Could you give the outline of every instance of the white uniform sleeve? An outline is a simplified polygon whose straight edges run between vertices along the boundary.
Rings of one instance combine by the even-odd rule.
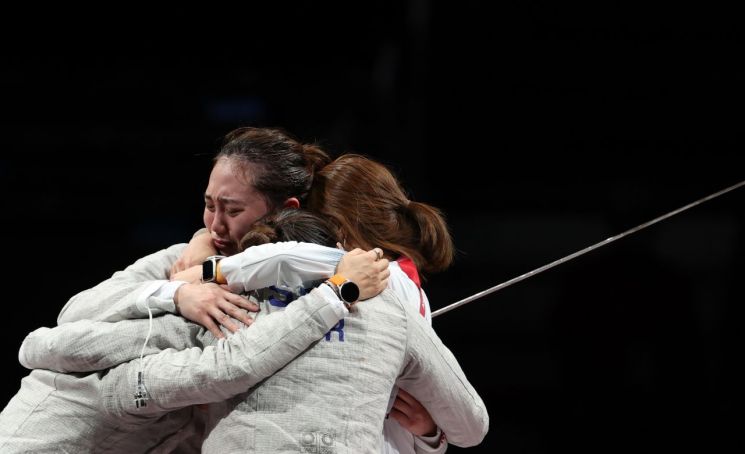
[[[488,430],[489,418],[484,402],[467,379],[456,359],[450,351],[442,342],[423,317],[412,311],[407,311],[408,335],[407,357],[404,370],[397,383],[399,387],[405,389],[427,408],[436,424],[444,433],[448,442],[460,447],[474,446],[481,443]]]
[[[380,454],[441,454],[447,451],[447,443],[442,434],[441,430],[438,428],[436,433],[433,437],[418,436],[414,435],[399,424],[393,417],[387,416],[383,425],[383,442],[381,446]]]
[[[124,270],[114,273],[112,277],[92,288],[73,296],[62,309],[57,320],[59,324],[85,319],[100,321],[114,321],[148,317],[147,306],[151,308],[153,315],[176,311],[172,298],[159,296],[158,292],[167,282],[170,269],[185,248],[187,244],[178,244],[142,258]]]
[[[296,292],[306,286],[308,282],[327,278],[333,275],[336,266],[345,252],[341,250],[309,243],[285,242],[281,243],[271,243],[252,247],[240,253],[221,260],[220,269],[229,284],[231,291],[238,293],[254,289],[276,286]]]
[[[441,429],[438,428],[436,433],[433,437],[419,436],[414,436],[414,445],[416,454],[442,454],[446,452],[448,443],[442,435]]]
[[[139,319],[114,322],[100,322],[85,320],[67,323],[53,328],[40,328],[30,333],[24,340],[19,351],[19,362],[28,369],[45,369],[60,372],[88,372],[108,369],[139,357],[149,329],[149,320]],[[184,350],[195,346],[200,347],[204,346],[203,337],[211,344],[217,342],[208,331],[196,324],[170,313],[154,318],[150,337],[144,351],[144,355],[156,354],[166,349]],[[331,289],[326,286],[321,286],[318,291],[321,296],[333,309],[334,313],[346,314],[347,310]],[[312,300],[301,297],[292,303],[294,313],[304,314],[309,317],[308,313],[318,306],[309,304]],[[240,333],[254,327],[241,328]]]
[[[447,442],[441,438],[441,431],[438,427],[436,436],[430,437],[421,437],[413,435],[394,421],[385,420],[384,429],[384,436],[383,453],[392,452],[409,452],[413,449],[416,454],[430,453],[435,454],[441,454],[447,451]],[[424,318],[431,326],[432,322],[430,304],[425,292],[418,287],[401,269],[398,263],[394,261],[390,265],[391,274],[389,280],[389,286],[399,298],[409,309],[421,314],[422,308],[424,309]],[[394,402],[397,392],[397,387],[392,394],[389,402],[388,413]]]
[[[26,336],[19,351],[19,362],[28,369],[45,369],[60,372],[89,372],[107,369],[139,357],[149,329],[149,319],[137,319],[114,322],[100,322],[88,320],[81,320],[63,324],[53,328],[39,328]],[[185,349],[199,344],[197,338],[203,331],[200,326],[175,315],[166,314],[162,316],[153,318],[153,328],[144,353],[146,355],[158,353],[166,348]]]
[[[168,282],[170,269],[187,245],[179,244],[140,259],[122,271],[117,272],[109,279],[90,289],[75,295],[63,308],[58,318],[58,324],[84,319],[100,321],[114,321],[148,317],[148,305],[155,315],[176,311],[172,296],[180,283]],[[221,270],[230,283],[231,290],[237,293],[274,285],[295,291],[304,286],[307,282],[326,278],[331,276],[344,251],[308,243],[287,242],[267,244],[250,248],[243,252],[221,260]]]
[[[139,360],[128,362],[110,370],[102,382],[104,408],[107,413],[115,417],[156,414],[173,410],[190,405],[222,401],[247,390],[285,365],[323,336],[347,313],[332,291],[321,286],[295,301],[285,309],[261,317],[249,328],[240,330],[226,339],[220,339],[216,345],[179,351],[168,349],[145,358],[141,367]],[[133,397],[137,384],[137,374],[142,366],[144,382],[149,398],[147,406],[137,409]]]

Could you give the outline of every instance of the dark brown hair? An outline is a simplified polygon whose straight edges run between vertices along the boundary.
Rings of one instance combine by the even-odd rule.
[[[338,236],[347,249],[357,247],[368,250],[378,246],[390,257],[406,256],[412,259],[420,271],[430,273],[444,270],[452,263],[454,252],[452,239],[442,213],[435,207],[409,200],[394,175],[383,165],[360,155],[347,154],[341,156],[318,172],[308,199],[309,208],[325,216],[337,229]]]
[[[255,222],[252,226],[250,231],[246,233],[240,242],[240,250],[244,250],[249,247],[272,242],[293,241],[313,243],[325,246],[334,247],[336,243],[336,238],[330,225],[320,216],[303,209],[286,208]]]
[[[328,154],[315,144],[303,144],[283,130],[276,128],[243,127],[232,131],[225,136],[223,145],[215,157],[214,163],[223,158],[234,159],[244,174],[251,170],[251,178],[249,182],[257,191],[263,195],[271,210],[280,208],[288,198],[295,197],[303,204],[313,181],[316,172],[330,161]]]

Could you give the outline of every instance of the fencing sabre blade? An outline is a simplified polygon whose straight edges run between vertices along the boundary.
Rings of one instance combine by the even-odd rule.
[[[443,314],[475,300],[507,287],[528,278],[594,250],[606,245],[619,239],[639,231],[656,223],[680,213],[693,207],[745,185],[745,180],[695,201],[689,204],[618,234],[552,262],[502,283],[432,312],[433,317]]]

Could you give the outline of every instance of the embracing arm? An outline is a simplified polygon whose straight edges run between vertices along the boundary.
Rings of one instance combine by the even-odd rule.
[[[445,434],[449,443],[462,447],[474,446],[481,443],[488,430],[489,418],[484,402],[467,379],[456,359],[423,318],[417,314],[407,311],[408,316],[409,332],[406,366],[397,383],[399,387],[405,389],[427,409],[437,425]]]
[[[357,283],[360,288],[360,299],[367,299],[379,293],[387,285],[388,263],[386,259],[378,260],[375,252],[356,249],[346,253],[341,250],[308,243],[294,242],[282,242],[251,247],[240,253],[223,259],[219,262],[217,274],[234,293],[272,286],[297,294],[304,294],[312,282],[330,277],[336,272]],[[181,315],[207,328],[218,338],[223,336],[217,326],[218,322],[233,332],[238,329],[224,316],[228,315],[248,325],[251,321],[242,318],[238,307],[251,310],[246,304],[242,304],[235,296],[222,289],[213,302],[206,298],[194,298],[205,286],[197,284],[185,284],[177,291],[177,304]],[[201,267],[193,267],[175,275],[184,280],[190,280],[201,271]]]
[[[261,317],[249,328],[240,330],[228,338],[219,340],[216,345],[179,351],[169,349],[144,358],[142,366],[144,382],[149,398],[145,407],[136,408],[133,395],[137,385],[137,373],[140,369],[139,359],[111,369],[103,379],[103,396],[105,411],[114,416],[156,414],[195,404],[209,403],[224,400],[247,390],[285,365],[319,339],[346,315],[346,311],[333,292],[326,286],[321,286],[292,303],[284,310]]]
[[[159,297],[157,291],[168,284],[168,271],[186,244],[177,244],[140,259],[122,271],[115,272],[112,277],[92,288],[73,296],[62,309],[58,317],[59,324],[85,319],[101,321],[115,321],[127,319],[148,317],[147,306],[156,314],[176,311],[172,298]]]
[[[19,353],[19,359],[26,368],[39,368],[62,371],[87,371],[104,369],[139,356],[147,332],[148,320],[124,320],[112,323],[81,320],[76,322],[64,324],[54,328],[41,328],[28,335],[23,344]],[[361,295],[374,295],[380,293],[387,285],[389,275],[387,259],[375,260],[375,253],[355,250],[344,255],[338,265],[338,272],[358,283]],[[191,342],[198,327],[179,318],[167,314],[153,319],[153,333],[145,353],[170,347],[181,348],[195,345]],[[303,306],[301,297],[293,306],[295,310],[301,310]],[[216,284],[204,284],[205,287],[212,286],[217,288]]]
[[[109,279],[72,297],[63,308],[58,317],[59,324],[85,319],[100,321],[115,321],[148,317],[148,305],[155,315],[169,312],[175,314],[174,294],[183,282],[168,282],[170,270],[185,248],[186,244],[178,244],[142,258],[122,271],[118,271]],[[291,242],[270,244],[253,247],[237,255],[224,259],[226,272],[235,284],[230,288],[244,290],[267,287],[271,285],[290,286],[299,286],[300,280],[294,273],[301,272],[304,280],[320,279],[331,275],[343,252],[313,244]],[[224,298],[226,292],[208,294],[193,286],[182,293],[181,300],[200,305],[203,311],[215,312],[218,305],[225,313],[228,306],[248,308],[243,300]],[[195,321],[210,328],[213,334],[220,335],[214,323],[209,326],[201,319]],[[238,319],[246,323],[251,322],[239,315]],[[232,308],[231,315],[236,315],[236,311]]]
[[[302,294],[306,289],[302,288],[310,281],[316,281],[328,278],[338,272],[358,285],[360,291],[359,300],[365,300],[377,295],[387,288],[390,276],[389,261],[383,258],[379,259],[374,249],[369,251],[356,248],[348,252],[338,249],[310,243],[285,242],[266,244],[252,247],[240,253],[220,261],[220,269],[232,291],[239,292],[272,286],[276,286]]]
[[[19,362],[28,369],[45,369],[60,372],[89,372],[107,369],[139,357],[149,329],[149,319],[134,319],[115,322],[105,322],[82,320],[63,324],[53,328],[39,328],[27,335],[23,342],[19,351]],[[181,351],[199,344],[203,331],[200,326],[175,315],[166,314],[162,316],[153,318],[151,335],[144,350],[144,355],[155,354],[170,347]]]
[[[230,289],[236,293],[272,286],[277,286],[294,291],[302,288],[309,281],[324,279],[332,276],[337,265],[345,252],[341,250],[310,243],[292,242],[270,243],[251,247],[238,254],[222,259],[219,264],[220,270],[227,281]]]

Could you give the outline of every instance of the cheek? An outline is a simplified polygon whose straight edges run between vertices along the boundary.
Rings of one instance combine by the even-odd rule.
[[[208,210],[206,209],[205,208],[203,215],[203,220],[205,227],[209,230],[211,225],[212,225],[214,218],[214,214]]]
[[[235,218],[231,218],[227,221],[230,234],[230,237],[237,242],[250,230],[254,222],[258,220],[262,216],[259,216],[254,213],[244,213],[243,215]]]

